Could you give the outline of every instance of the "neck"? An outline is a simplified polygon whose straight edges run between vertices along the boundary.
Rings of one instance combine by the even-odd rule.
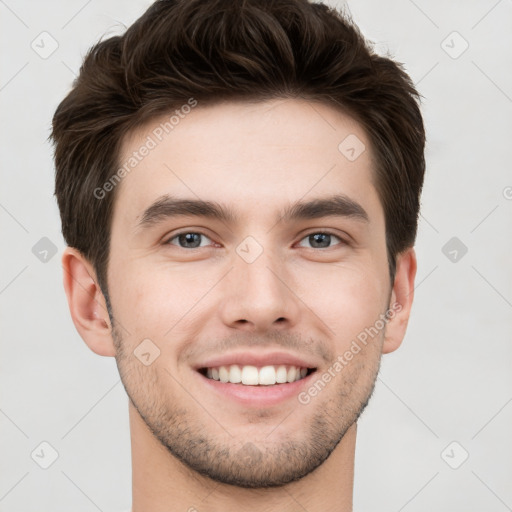
[[[151,433],[130,402],[129,406],[132,455],[132,512],[142,512],[150,510],[154,512],[239,512],[243,503],[243,510],[247,512],[266,511],[271,512],[304,512],[352,512],[352,503],[356,433],[357,424],[353,424],[327,460],[315,470],[300,480],[280,487],[260,489],[247,489],[216,482],[191,470],[169,452]]]

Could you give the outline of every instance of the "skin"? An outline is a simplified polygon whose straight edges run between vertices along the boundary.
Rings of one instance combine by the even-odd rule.
[[[242,503],[245,511],[351,511],[357,420],[373,392],[382,354],[397,350],[404,337],[412,303],[416,263],[413,247],[398,255],[395,282],[389,282],[384,213],[373,180],[373,160],[370,141],[359,123],[330,106],[298,100],[280,99],[258,103],[232,102],[205,107],[199,105],[119,183],[112,222],[108,283],[113,318],[109,317],[92,265],[76,250],[68,247],[63,255],[64,284],[73,320],[82,338],[96,354],[115,357],[129,400],[133,474],[133,511],[239,511]],[[260,408],[241,405],[210,390],[191,367],[206,357],[246,348],[263,352],[277,348],[315,359],[319,378],[362,332],[395,304],[401,308],[307,405],[294,397],[278,405]],[[139,224],[143,211],[165,193],[176,197],[217,201],[236,212],[238,218],[232,224],[198,216],[166,218],[143,229]],[[292,203],[331,196],[333,191],[344,194],[361,205],[368,215],[368,223],[353,217],[332,216],[294,221],[279,220],[279,213]],[[120,163],[138,149],[163,119],[156,119],[124,139]],[[367,148],[355,161],[349,161],[337,148],[349,134],[355,134]],[[264,252],[250,264],[235,251],[248,235],[256,239]],[[143,339],[150,339],[161,354],[146,367],[133,353]],[[204,234],[197,249],[174,235],[183,232]],[[309,235],[328,231],[334,235],[315,246]]]

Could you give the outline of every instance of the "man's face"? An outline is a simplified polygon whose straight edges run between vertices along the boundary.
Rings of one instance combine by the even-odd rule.
[[[324,462],[365,407],[373,389],[379,366],[384,330],[375,335],[337,372],[332,364],[348,350],[361,332],[375,325],[389,307],[391,289],[386,250],[384,214],[372,178],[371,144],[361,127],[350,118],[325,105],[295,100],[277,100],[258,104],[233,103],[193,109],[119,184],[113,217],[108,278],[118,364],[126,391],[141,417],[159,441],[186,466],[217,481],[247,487],[277,486],[302,478]],[[238,361],[247,379],[253,374],[242,366],[274,366],[278,374],[293,377],[292,360],[317,370],[300,381],[270,385],[231,384],[207,378],[204,368],[209,363],[217,368],[222,357],[228,369]],[[233,214],[230,220],[201,215],[170,215],[169,199],[213,202]],[[121,165],[143,145],[167,115],[126,138],[120,158]],[[329,199],[341,195],[337,210],[308,209],[310,215],[283,215],[293,204]],[[356,136],[367,148],[354,161],[350,149],[337,147],[349,136]],[[320,379],[325,385],[307,401],[304,394]],[[321,380],[331,367],[330,381]]]

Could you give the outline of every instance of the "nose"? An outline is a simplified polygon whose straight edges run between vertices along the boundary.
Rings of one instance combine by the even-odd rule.
[[[248,263],[238,256],[234,257],[234,266],[223,281],[222,298],[219,310],[223,323],[232,328],[255,332],[263,332],[272,329],[292,328],[297,324],[299,319],[301,302],[294,289],[293,277],[284,269],[284,264],[264,252],[254,262]]]

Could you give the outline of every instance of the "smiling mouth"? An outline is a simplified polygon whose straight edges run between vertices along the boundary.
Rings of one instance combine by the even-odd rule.
[[[238,384],[249,386],[268,386],[292,383],[303,379],[316,371],[316,368],[306,368],[290,365],[269,365],[260,367],[249,365],[238,365],[235,364],[226,366],[203,368],[198,370],[204,377],[225,383]]]

